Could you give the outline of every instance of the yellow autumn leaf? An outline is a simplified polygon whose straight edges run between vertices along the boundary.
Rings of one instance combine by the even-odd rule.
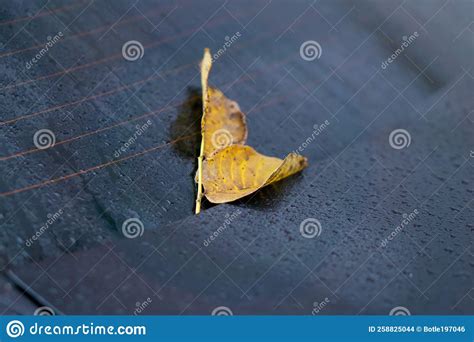
[[[284,160],[278,158],[265,156],[257,152],[249,146],[244,146],[247,136],[247,128],[245,117],[236,102],[229,99],[219,90],[208,86],[208,78],[212,65],[212,61],[209,49],[205,49],[203,59],[201,63],[201,76],[203,111],[201,123],[201,133],[202,137],[200,152],[198,159],[198,169],[195,180],[198,185],[198,192],[196,200],[196,214],[200,213],[201,201],[204,194],[210,202],[217,203],[230,202],[248,195],[267,185],[280,180],[300,171],[307,166],[307,158],[293,153],[289,154]]]
[[[294,153],[289,154],[284,160],[278,158],[265,156],[257,152],[250,146],[238,145],[232,145],[215,152],[203,161],[203,175],[202,182],[205,190],[204,194],[209,201],[213,203],[224,203],[236,200],[250,194],[267,185],[280,180],[300,171],[307,166],[307,162],[306,158]]]
[[[208,89],[208,100],[206,116],[202,126],[205,144],[204,145],[204,157],[206,158],[211,155],[214,151],[228,146],[232,144],[245,144],[247,136],[247,127],[244,114],[240,111],[240,107],[236,102],[229,99],[219,90],[210,86]]]

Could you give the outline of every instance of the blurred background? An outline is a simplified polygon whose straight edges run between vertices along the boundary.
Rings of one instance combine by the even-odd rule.
[[[474,207],[473,2],[465,0],[375,1],[300,1],[278,0],[238,1],[166,1],[42,0],[5,2],[0,9],[0,313],[5,314],[235,314],[293,314],[297,315],[364,314],[473,314],[474,286],[473,229]],[[309,167],[299,174],[264,189],[238,202],[214,206],[207,204],[201,215],[194,216],[196,153],[199,142],[200,96],[199,62],[206,46],[212,50],[214,63],[209,82],[239,103],[249,126],[248,143],[262,153],[282,157],[293,150],[309,158]]]

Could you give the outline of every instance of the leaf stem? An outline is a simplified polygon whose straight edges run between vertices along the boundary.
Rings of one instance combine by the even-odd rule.
[[[202,140],[201,138],[200,154],[198,158],[198,191],[196,200],[196,204],[195,213],[199,214],[201,210],[201,202],[203,195],[202,173],[205,144],[205,118],[207,110],[208,100],[208,79],[210,70],[212,65],[212,61],[209,49],[207,47],[204,51],[204,55],[201,64],[201,77],[202,99],[202,109],[201,130]]]
[[[196,202],[195,214],[199,214],[201,210],[201,202],[203,194],[202,191],[202,166],[204,147],[204,134],[202,134],[202,138],[201,145],[200,155],[198,158],[198,191],[197,195]]]

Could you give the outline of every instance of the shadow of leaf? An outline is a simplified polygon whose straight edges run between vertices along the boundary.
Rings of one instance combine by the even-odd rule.
[[[201,136],[200,133],[200,125],[202,114],[202,109],[201,88],[191,87],[187,91],[186,99],[180,107],[177,117],[171,125],[170,129],[171,139],[174,140],[189,135],[194,135],[189,139],[180,140],[172,146],[179,155],[185,158],[197,158],[199,154]]]

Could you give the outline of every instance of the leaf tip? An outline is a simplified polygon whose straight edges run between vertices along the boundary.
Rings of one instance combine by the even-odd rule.
[[[212,60],[210,50],[209,48],[205,48],[204,51],[202,63],[205,65],[210,65],[212,64]]]
[[[304,169],[305,168],[309,165],[308,158],[297,153],[293,152],[292,151],[289,155],[291,158],[297,160],[298,165],[299,163],[300,170]]]

